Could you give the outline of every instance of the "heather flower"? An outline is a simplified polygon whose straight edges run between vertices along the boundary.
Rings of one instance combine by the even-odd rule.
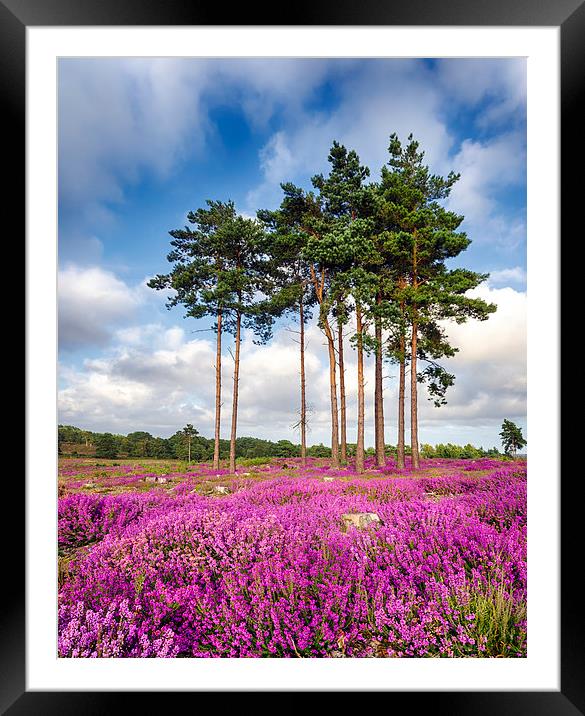
[[[68,495],[59,502],[59,542],[66,549],[92,546],[77,558],[76,567],[59,592],[59,655],[73,657],[322,657],[523,656],[526,652],[526,476],[524,467],[482,460],[482,475],[465,469],[462,461],[432,461],[446,471],[444,477],[387,476],[371,462],[368,477],[355,477],[351,468],[343,469],[343,477],[327,483],[321,478],[331,470],[321,464],[295,465],[294,478],[271,464],[260,480],[241,476],[230,481],[230,495],[196,492],[216,476],[198,468],[174,478],[176,485],[169,490],[113,495]],[[346,530],[342,515],[349,513],[375,513],[381,521]]]

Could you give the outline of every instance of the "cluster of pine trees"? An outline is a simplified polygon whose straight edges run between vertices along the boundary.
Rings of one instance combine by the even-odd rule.
[[[188,425],[167,438],[157,437],[146,431],[133,431],[125,435],[106,432],[95,432],[68,425],[58,425],[58,452],[62,455],[83,455],[114,459],[119,458],[140,458],[177,459],[193,462],[207,461],[213,459],[214,447],[214,440],[202,436],[193,426]],[[300,455],[300,447],[288,440],[272,441],[254,437],[237,437],[236,446],[236,457],[248,459],[276,457],[296,457]],[[328,457],[327,449],[320,445],[308,447],[308,455],[315,457]],[[229,440],[220,440],[220,457],[223,461],[229,457],[230,444]]]
[[[192,462],[212,461],[214,451],[214,440],[203,436],[190,424],[167,438],[157,437],[146,431],[134,431],[125,435],[85,430],[69,425],[58,425],[58,453],[64,456],[81,456],[112,459],[131,458],[177,459]],[[248,436],[236,438],[236,459],[251,461],[273,458],[292,458],[301,456],[301,445],[285,439],[274,441]],[[459,458],[502,457],[496,446],[487,450],[470,445],[460,446],[449,443],[435,445],[421,444],[421,457]],[[331,458],[331,448],[320,443],[306,447],[306,457]],[[229,459],[230,441],[222,439],[220,443],[220,459],[225,460]],[[398,446],[387,444],[384,449],[387,455],[396,456]],[[355,443],[347,443],[347,457],[355,457],[356,447]],[[367,447],[366,456],[375,456],[375,447]],[[410,456],[410,447],[406,445],[406,454]]]
[[[451,172],[446,178],[431,173],[412,134],[404,146],[393,133],[388,146],[389,158],[376,181],[370,180],[370,169],[361,164],[357,153],[334,141],[329,154],[329,174],[312,176],[310,190],[282,182],[283,199],[277,210],[258,210],[256,220],[238,215],[233,202],[208,200],[206,206],[188,214],[189,226],[170,232],[172,249],[167,258],[174,265],[168,274],[155,276],[148,284],[155,290],[174,290],[166,306],[183,305],[187,317],[212,319],[216,338],[216,377],[214,465],[219,467],[220,449],[222,337],[227,333],[235,337],[230,449],[230,469],[235,470],[238,397],[242,327],[252,329],[258,343],[270,340],[275,320],[287,313],[298,317],[299,333],[301,459],[306,459],[307,402],[304,357],[306,323],[315,311],[326,341],[329,363],[331,424],[331,456],[333,466],[338,466],[348,458],[344,363],[344,333],[348,334],[357,353],[358,411],[355,451],[356,471],[363,472],[365,419],[364,362],[366,354],[375,356],[374,414],[376,462],[383,465],[386,457],[382,376],[384,359],[399,365],[397,467],[405,466],[405,406],[408,369],[410,373],[410,451],[413,469],[419,466],[418,409],[418,383],[425,383],[430,399],[438,406],[445,403],[445,392],[455,379],[438,361],[453,356],[458,349],[449,343],[441,322],[451,320],[461,323],[471,318],[485,321],[497,306],[467,295],[488,276],[462,268],[448,268],[447,261],[460,255],[471,241],[459,228],[464,217],[446,208],[445,201],[460,175]]]

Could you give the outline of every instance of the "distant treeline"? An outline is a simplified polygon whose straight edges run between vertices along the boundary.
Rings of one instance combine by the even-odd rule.
[[[132,432],[126,435],[93,432],[73,426],[58,425],[58,450],[60,455],[69,456],[83,456],[105,458],[150,458],[187,460],[189,447],[187,438],[182,430],[167,438],[156,437],[145,431]],[[288,440],[273,441],[252,437],[239,437],[236,441],[236,457],[241,458],[286,457],[298,457],[301,453],[300,444],[295,444]],[[421,457],[430,457],[472,459],[489,456],[496,457],[502,455],[496,447],[486,450],[469,445],[460,446],[448,443],[433,446],[425,444],[421,445]],[[197,434],[190,438],[191,462],[213,460],[214,441]],[[311,457],[331,457],[331,448],[322,444],[307,447],[307,455]],[[220,440],[220,458],[229,459],[230,440]],[[355,456],[356,445],[348,443],[348,456]],[[396,446],[386,445],[386,454],[396,455]],[[366,450],[366,455],[375,455],[375,449],[371,447]]]

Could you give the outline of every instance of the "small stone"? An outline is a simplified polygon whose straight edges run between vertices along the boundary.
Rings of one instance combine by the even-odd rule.
[[[346,513],[341,516],[346,525],[352,525],[358,528],[364,528],[370,525],[378,525],[383,523],[376,513]]]
[[[157,477],[155,479],[157,483],[161,483],[162,484],[168,482],[167,478],[165,477]]]
[[[153,483],[157,481],[157,480],[156,476],[148,476],[144,478],[145,482],[149,482]]]
[[[230,491],[228,487],[219,485],[218,485],[214,487],[215,492],[219,493],[220,494],[229,494]]]
[[[91,488],[95,487],[95,483],[90,481],[83,484],[83,487],[90,488]]]
[[[334,478],[329,476],[326,476],[322,479],[327,482],[330,482],[334,481]]]

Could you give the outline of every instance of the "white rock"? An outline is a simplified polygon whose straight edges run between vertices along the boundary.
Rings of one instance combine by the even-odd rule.
[[[229,494],[230,491],[228,487],[219,485],[218,485],[214,487],[215,492],[219,493],[220,494]]]
[[[346,525],[352,525],[358,528],[363,528],[370,525],[376,526],[383,523],[376,513],[346,513],[341,516]]]

